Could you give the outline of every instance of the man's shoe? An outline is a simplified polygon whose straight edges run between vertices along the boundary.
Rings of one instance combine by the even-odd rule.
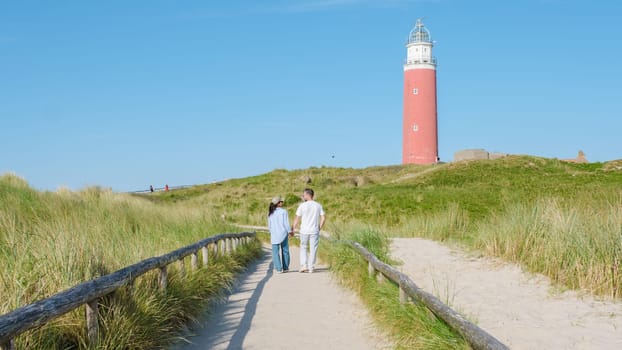
[[[299,272],[304,273],[304,272],[308,272],[308,269],[305,267],[301,267],[299,270]]]

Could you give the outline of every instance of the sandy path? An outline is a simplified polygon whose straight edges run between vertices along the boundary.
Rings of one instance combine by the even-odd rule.
[[[622,349],[622,303],[599,301],[587,296],[581,297],[575,292],[555,292],[545,277],[524,272],[517,266],[486,258],[473,258],[429,240],[419,239],[394,239],[391,247],[392,257],[403,261],[403,265],[397,267],[412,278],[414,282],[425,290],[431,292],[474,321],[481,327],[513,349]]]
[[[272,273],[271,255],[268,249],[264,249],[264,256],[240,277],[236,286],[226,303],[216,306],[201,328],[195,330],[196,336],[187,338],[192,344],[178,345],[172,349],[179,350],[216,349],[315,349],[376,349],[391,348],[386,339],[382,337],[375,331],[367,313],[357,296],[339,286],[331,278],[325,266],[319,265],[313,274],[297,272],[299,251],[297,247],[290,247],[292,258],[292,272],[281,274]]]

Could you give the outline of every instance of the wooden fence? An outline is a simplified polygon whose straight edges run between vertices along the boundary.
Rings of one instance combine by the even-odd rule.
[[[236,250],[239,245],[247,243],[255,237],[255,233],[244,232],[242,233],[227,233],[213,236],[158,257],[153,257],[104,276],[85,282],[47,298],[19,308],[0,317],[0,350],[14,350],[14,338],[24,332],[42,325],[83,305],[86,307],[86,316],[87,332],[90,344],[96,344],[99,335],[98,324],[98,300],[125,285],[131,285],[136,278],[152,270],[159,269],[159,290],[166,290],[168,282],[167,266],[175,262],[179,263],[183,272],[184,258],[191,255],[191,269],[198,269],[198,251],[202,252],[202,262],[204,266],[208,265],[209,254],[208,247],[212,244],[214,252],[224,254]]]

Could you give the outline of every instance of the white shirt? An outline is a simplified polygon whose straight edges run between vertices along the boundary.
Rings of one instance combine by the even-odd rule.
[[[309,200],[299,205],[295,215],[301,217],[300,234],[320,234],[320,216],[324,216],[325,214],[322,207],[319,203],[312,200]]]
[[[287,237],[288,233],[291,231],[287,211],[279,207],[272,213],[273,214],[268,216],[268,225],[270,233],[271,240],[271,244],[279,244],[283,242]]]

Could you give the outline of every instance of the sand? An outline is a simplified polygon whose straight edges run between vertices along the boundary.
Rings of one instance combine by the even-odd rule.
[[[622,302],[600,301],[590,296],[582,295],[576,292],[555,290],[545,276],[523,272],[520,267],[493,259],[472,257],[458,250],[449,248],[429,240],[395,238],[392,243],[391,249],[393,257],[404,263],[396,267],[409,276],[418,286],[435,295],[513,349],[622,349]]]
[[[297,272],[299,251],[297,247],[291,247],[292,261],[291,272],[280,274],[273,273],[270,252],[264,248],[264,256],[249,268],[238,280],[234,289],[225,302],[215,307],[198,328],[191,332],[197,335],[186,338],[190,343],[175,345],[174,350],[220,349],[295,349],[299,350],[314,349],[388,349],[393,348],[387,339],[376,331],[365,308],[354,293],[341,287],[333,280],[326,266],[318,265],[313,274]]]

